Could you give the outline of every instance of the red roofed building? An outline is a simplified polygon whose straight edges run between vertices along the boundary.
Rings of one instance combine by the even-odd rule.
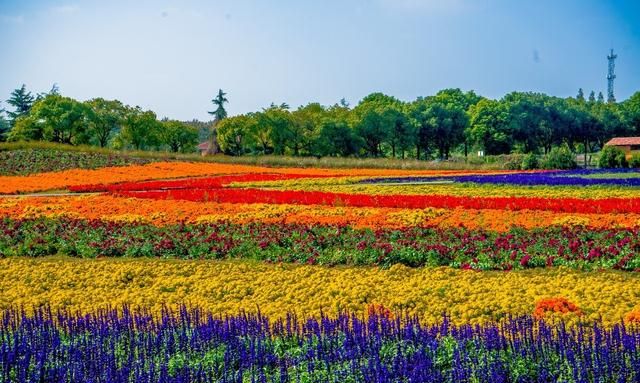
[[[640,137],[614,137],[604,145],[607,146],[613,146],[617,147],[621,149],[625,152],[627,159],[631,158],[633,154],[638,153],[640,154]]]
[[[210,145],[210,143],[208,142],[202,142],[204,143],[200,143],[197,147],[198,151],[200,151],[201,155],[206,155],[209,149]]]

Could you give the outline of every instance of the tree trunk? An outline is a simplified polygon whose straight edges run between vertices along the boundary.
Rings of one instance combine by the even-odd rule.
[[[584,145],[584,167],[587,168],[588,166],[587,158],[588,154],[588,140],[585,140]]]
[[[218,153],[219,149],[217,141],[217,130],[216,128],[218,121],[217,119],[213,121],[209,142],[209,146],[206,152],[207,155],[213,155]]]
[[[417,160],[420,160],[420,146],[418,143],[416,146],[416,151],[417,155],[416,156]]]

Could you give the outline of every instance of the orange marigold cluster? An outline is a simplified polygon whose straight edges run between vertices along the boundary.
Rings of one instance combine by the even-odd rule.
[[[370,304],[367,308],[367,312],[368,316],[375,316],[383,318],[390,320],[394,318],[394,316],[391,310],[385,306],[381,304]]]
[[[624,319],[625,322],[631,324],[635,324],[640,325],[640,309],[638,309],[627,313],[627,314]]]
[[[538,319],[544,318],[547,314],[551,313],[556,314],[561,314],[574,313],[578,315],[582,315],[581,311],[577,305],[562,297],[554,297],[552,298],[547,298],[539,300],[536,304],[535,308],[533,312],[533,316]]]

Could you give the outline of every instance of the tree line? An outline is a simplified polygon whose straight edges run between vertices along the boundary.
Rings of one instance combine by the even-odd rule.
[[[465,155],[479,151],[486,155],[517,153],[549,153],[553,147],[562,147],[574,153],[588,154],[598,150],[612,137],[640,135],[640,91],[621,103],[606,102],[592,92],[586,99],[581,88],[576,97],[562,98],[529,92],[512,92],[497,100],[482,97],[471,91],[465,92],[458,89],[444,89],[433,95],[406,102],[382,93],[371,93],[352,108],[344,99],[331,106],[312,103],[293,109],[284,103],[271,105],[259,111],[228,117],[224,105],[228,101],[222,89],[212,101],[215,107],[213,123],[158,120],[154,112],[124,105],[120,101],[97,98],[84,102],[61,96],[56,88],[47,93],[34,96],[22,86],[14,91],[7,102],[14,110],[8,112],[9,120],[0,124],[0,133],[7,140],[43,140],[74,144],[86,144],[104,147],[164,150],[192,152],[199,141],[207,140],[227,155],[264,154],[303,156],[340,156],[414,158],[424,160],[449,158],[453,154]]]
[[[125,105],[121,101],[96,98],[82,102],[69,97],[62,96],[55,85],[49,92],[34,95],[23,85],[13,91],[7,102],[14,110],[8,112],[8,120],[0,112],[0,140],[17,141],[47,141],[75,145],[89,145],[119,149],[152,150],[163,150],[188,153],[193,152],[200,139],[197,124],[165,119],[159,120],[153,111]]]
[[[581,89],[576,97],[562,98],[549,96],[541,93],[521,92],[509,93],[499,100],[494,100],[457,89],[445,89],[432,96],[418,98],[410,103],[381,93],[369,94],[351,109],[345,101],[327,107],[314,102],[291,111],[287,104],[274,104],[260,111],[226,118],[217,124],[217,141],[223,151],[231,155],[254,154],[281,154],[315,156],[354,156],[432,159],[448,159],[454,152],[465,156],[470,152],[481,151],[486,155],[508,154],[513,152],[548,154],[553,147],[563,146],[575,153],[590,153],[599,149],[613,136],[640,135],[640,91],[623,103],[606,103],[602,98],[596,99],[593,93],[586,100]]]

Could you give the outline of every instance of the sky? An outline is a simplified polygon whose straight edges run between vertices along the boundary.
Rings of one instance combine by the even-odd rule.
[[[153,110],[161,118],[210,120],[211,100],[220,88],[227,92],[229,115],[259,110],[273,103],[286,102],[294,108],[312,102],[332,105],[344,97],[352,106],[369,93],[380,91],[406,101],[433,94],[444,88],[459,88],[497,99],[512,91],[534,91],[562,97],[575,96],[578,89],[607,93],[607,55],[611,47],[617,52],[615,94],[620,102],[640,89],[640,0],[338,0],[206,1],[188,0],[124,1],[120,0],[100,1],[0,0],[0,100],[6,100],[12,90],[24,83],[31,92],[47,92],[55,82],[63,95],[82,100],[98,97],[118,99],[127,104]]]

